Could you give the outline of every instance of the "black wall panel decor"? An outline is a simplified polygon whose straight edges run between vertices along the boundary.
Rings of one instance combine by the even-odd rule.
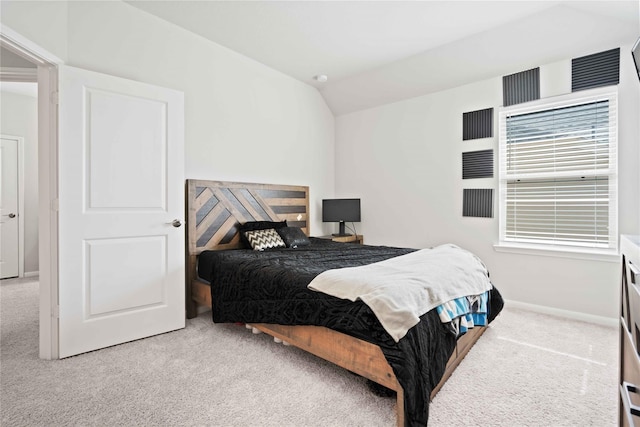
[[[620,60],[620,47],[606,51],[573,59],[572,60],[572,92],[587,89],[611,85],[615,85],[619,83]]]
[[[488,178],[493,177],[493,167],[494,163],[493,158],[493,150],[491,149],[485,150],[466,152],[462,153],[462,171],[463,179],[484,178]]]
[[[493,189],[463,189],[463,217],[474,217],[493,218]]]
[[[503,106],[507,106],[540,99],[540,67],[525,71],[509,75],[503,77]]]
[[[463,113],[463,140],[467,140],[484,138],[493,137],[493,108],[486,109]]]

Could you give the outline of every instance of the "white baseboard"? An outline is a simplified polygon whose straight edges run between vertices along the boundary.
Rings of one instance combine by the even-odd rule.
[[[526,303],[510,300],[505,300],[505,307],[528,310],[544,314],[548,314],[575,320],[585,321],[586,322],[606,326],[613,326],[615,327],[619,325],[619,319],[601,316],[593,315],[585,313],[566,310],[550,307]]]
[[[33,271],[29,272],[25,272],[23,277],[35,277],[39,276],[39,271]]]

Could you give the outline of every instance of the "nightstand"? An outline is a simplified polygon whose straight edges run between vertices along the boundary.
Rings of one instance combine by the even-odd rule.
[[[620,250],[622,257],[621,300],[619,335],[619,410],[618,425],[623,427],[636,425],[640,425],[640,417],[637,406],[640,381],[640,294],[640,236],[623,235],[620,239]]]
[[[316,236],[319,238],[326,239],[330,239],[335,242],[349,243],[353,243],[364,244],[364,240],[363,235],[336,236],[330,235],[326,235],[324,236]]]

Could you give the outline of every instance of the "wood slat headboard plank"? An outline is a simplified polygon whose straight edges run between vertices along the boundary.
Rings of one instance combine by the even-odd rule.
[[[290,214],[279,214],[279,218],[282,220],[286,220],[289,222],[295,222],[300,221],[305,222],[307,221],[306,216],[306,214],[292,213]],[[297,217],[300,216],[300,218]]]
[[[236,189],[232,189],[231,192],[241,204],[249,213],[254,219],[261,218],[261,215],[255,208],[251,203],[245,196],[241,190]]]
[[[225,209],[223,205],[219,203],[201,219],[199,223],[196,224],[196,228],[197,234],[201,236],[204,233],[212,226]]]
[[[265,198],[264,201],[270,206],[305,206],[305,199],[299,198]]]
[[[223,243],[223,238],[226,236],[234,229],[235,229],[237,233],[237,222],[234,217],[230,216],[220,227],[215,233],[202,248],[202,250],[212,249],[217,250],[222,249],[218,246],[225,245],[231,245],[235,247],[239,247],[240,243],[239,235],[237,234],[227,243]]]
[[[260,196],[258,192],[253,190],[249,190],[249,191],[268,216],[268,218],[264,218],[264,220],[268,220],[277,221],[279,220],[279,216],[272,210],[271,205]]]
[[[239,225],[235,218],[234,219],[231,215],[225,222],[221,228],[219,235],[218,233],[219,238],[217,239],[218,245],[225,244],[232,244],[236,246],[240,244]],[[225,228],[226,233],[221,230]]]
[[[196,196],[194,206],[196,211],[200,210],[210,199],[213,195],[212,191],[210,189],[206,188],[200,194]]]
[[[244,214],[237,209],[237,208],[228,197],[220,188],[214,188],[213,192],[216,197],[240,224],[248,221],[252,218],[247,218]]]

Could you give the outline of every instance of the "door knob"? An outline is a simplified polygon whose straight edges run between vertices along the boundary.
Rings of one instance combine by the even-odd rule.
[[[17,216],[13,213],[11,213],[7,215],[9,216],[7,217],[11,218],[15,218]]]
[[[171,225],[177,228],[181,226],[183,223],[184,222],[178,219],[174,219],[172,222],[166,223]]]

